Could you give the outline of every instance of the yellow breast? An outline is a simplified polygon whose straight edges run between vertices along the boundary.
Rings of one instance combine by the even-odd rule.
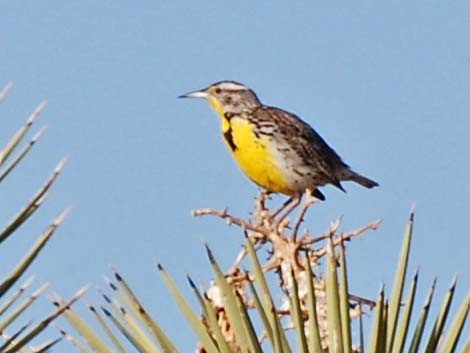
[[[221,120],[225,144],[234,157],[241,170],[254,182],[266,190],[287,195],[293,195],[294,191],[289,188],[286,178],[278,167],[278,164],[270,151],[268,139],[261,136],[258,139],[253,132],[253,125],[245,119],[234,117],[229,120],[225,117],[224,112],[217,100],[212,97],[208,99],[210,104],[217,113]]]
[[[243,119],[234,117],[229,121],[222,116],[222,129],[225,144],[234,157],[241,170],[254,182],[265,189],[274,192],[291,195],[295,192],[289,188],[286,178],[278,167],[278,164],[270,151],[269,143],[268,139],[263,137],[257,138],[253,132],[252,125],[247,121]]]
[[[232,146],[225,137],[224,139],[227,146],[232,153],[235,159],[242,170],[250,179],[260,186],[270,191],[288,194],[292,193],[287,187],[287,180],[278,167],[276,161],[270,152],[268,139],[258,138],[253,134],[252,126],[247,121],[239,119],[231,119],[230,124],[224,123],[226,129],[229,124],[231,136],[234,141]],[[227,133],[228,129],[223,132]]]

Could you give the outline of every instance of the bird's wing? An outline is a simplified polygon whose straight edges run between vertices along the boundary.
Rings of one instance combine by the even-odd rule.
[[[295,115],[281,109],[270,107],[263,107],[255,112],[256,118],[261,126],[269,122],[276,126],[275,134],[279,138],[283,139],[291,148],[295,150],[297,155],[301,158],[303,163],[307,165],[311,165],[317,172],[322,174],[331,183],[343,190],[335,171],[348,167],[341,159],[340,157],[312,127]]]

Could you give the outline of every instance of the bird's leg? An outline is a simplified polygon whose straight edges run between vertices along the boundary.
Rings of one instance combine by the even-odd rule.
[[[312,191],[310,189],[306,189],[304,203],[295,223],[291,236],[292,241],[295,243],[299,228],[308,209],[316,200],[315,199],[312,195]]]
[[[302,195],[296,195],[294,196],[293,196],[283,205],[279,211],[278,213],[276,210],[276,214],[278,214],[282,211],[285,210],[283,215],[279,217],[279,218],[275,223],[275,229],[278,230],[280,224],[282,224],[286,219],[289,214],[300,204],[302,197]]]
[[[271,216],[272,219],[275,219],[289,204],[293,201],[294,197],[290,197],[276,210],[274,212]]]

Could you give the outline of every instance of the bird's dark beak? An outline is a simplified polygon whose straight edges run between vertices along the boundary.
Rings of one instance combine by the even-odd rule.
[[[209,94],[204,90],[199,90],[201,91],[195,91],[191,92],[178,96],[178,98],[196,98],[207,99],[209,98]]]

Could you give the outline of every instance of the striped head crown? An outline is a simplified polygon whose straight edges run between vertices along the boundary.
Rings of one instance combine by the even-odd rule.
[[[220,108],[220,113],[239,114],[245,112],[250,112],[261,105],[260,101],[256,95],[251,89],[244,85],[233,81],[222,81],[213,84],[206,88],[201,90],[188,93],[180,97],[201,98],[206,99],[218,111]]]

